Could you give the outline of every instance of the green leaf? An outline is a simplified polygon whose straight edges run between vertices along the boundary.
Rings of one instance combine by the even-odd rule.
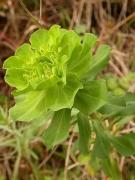
[[[0,106],[0,124],[4,124],[6,121],[6,113],[5,113],[3,108]]]
[[[9,69],[6,71],[5,80],[10,86],[18,88],[20,90],[22,90],[28,87],[28,83],[23,76],[24,70],[20,69],[19,70],[17,69]]]
[[[134,115],[135,115],[135,95],[130,93],[127,93],[125,96],[126,107],[125,108],[121,113],[121,115],[125,116]]]
[[[43,49],[47,47],[48,43],[49,35],[48,36],[48,31],[44,29],[40,29],[36,31],[31,35],[30,40],[30,42],[33,48],[37,48],[42,49],[43,47]]]
[[[27,88],[29,84],[28,80],[25,78],[31,69],[33,71],[32,67],[29,68],[28,65],[32,66],[35,62],[34,61],[34,57],[35,59],[37,55],[33,52],[30,45],[25,43],[18,48],[15,53],[15,56],[13,56],[7,59],[4,63],[3,67],[6,69],[7,69],[5,77],[5,81],[11,86],[15,87],[19,90],[22,90]],[[31,73],[32,75],[32,72]]]
[[[89,33],[85,33],[85,34],[82,38],[83,50],[84,48],[86,52],[91,49],[95,46],[98,39],[94,34]]]
[[[79,89],[82,89],[82,84],[77,80],[76,76],[74,76],[70,75],[72,76],[68,76],[67,80],[66,85],[61,86],[61,85],[56,84],[56,85],[51,87],[46,90],[46,107],[50,108],[55,111],[59,110],[63,108],[71,108],[73,105],[75,96]]]
[[[11,115],[12,119],[22,121],[29,121],[43,117],[46,113],[45,99],[45,95],[44,91],[32,91],[27,93],[26,93],[16,96],[15,99],[16,103],[14,107],[11,108],[9,112],[10,112],[10,117]]]
[[[88,33],[87,34],[86,33],[82,39],[82,45],[81,43],[77,44],[78,45],[74,48],[68,63],[68,67],[69,71],[76,73],[77,76],[81,77],[88,72],[92,58],[92,49],[95,44],[97,40],[97,37],[95,35]],[[80,40],[81,42],[81,39]]]
[[[45,115],[48,110],[57,111],[64,108],[70,108],[72,107],[74,102],[74,98],[77,92],[81,87],[82,89],[82,85],[73,75],[69,76],[68,77],[66,85],[60,86],[62,85],[57,84],[54,86],[48,87],[44,90],[40,90],[30,91],[22,93],[16,93],[15,100],[16,103],[15,106],[10,109],[10,113],[11,117],[15,120],[26,121],[30,121],[36,119],[41,118]]]
[[[91,131],[88,117],[82,114],[80,114],[78,115],[78,119],[77,123],[78,121],[79,133],[79,148],[81,152],[81,153],[86,154],[90,153],[89,152],[89,141],[91,133]]]
[[[127,92],[125,96],[126,102],[128,104],[135,103],[135,94],[133,94],[129,92]]]
[[[20,60],[22,64],[21,63],[21,67],[25,68],[24,67],[24,64],[22,63],[26,63],[26,65],[29,64],[33,64],[34,62],[35,57],[37,54],[36,55],[32,48],[30,44],[26,43],[24,43],[24,44],[17,48],[16,52],[15,53],[15,57],[18,57]]]
[[[11,69],[15,69],[13,68],[17,69],[19,68],[19,69],[23,66],[22,62],[22,58],[21,60],[18,56],[12,56],[10,57],[4,61],[3,68],[8,69],[8,68]]]
[[[127,95],[121,96],[116,96],[109,94],[108,97],[107,103],[102,107],[98,110],[103,114],[106,114],[108,116],[113,116],[115,115],[120,116],[124,116],[135,115],[135,95],[134,95],[130,93],[125,94]]]
[[[86,78],[90,80],[94,79],[99,72],[105,68],[108,63],[110,51],[110,47],[107,45],[102,45],[97,49],[96,53],[93,58],[90,65],[90,68],[86,76]]]
[[[128,133],[130,134],[125,134],[120,136],[111,138],[111,141],[113,145],[117,150],[119,153],[125,156],[127,156],[134,155],[135,153],[135,142],[134,144],[135,140],[135,133]]]
[[[111,94],[109,94],[105,105],[99,109],[99,113],[100,112],[103,114],[105,114],[109,116],[116,115],[118,115],[123,109],[124,111],[125,105],[126,107],[125,99],[123,97],[119,96],[115,96]]]
[[[110,140],[108,135],[106,131],[105,130],[98,121],[99,120],[94,120],[93,122],[95,133],[96,131],[96,139],[94,145],[93,152],[92,152],[94,157],[98,157],[102,159],[107,158],[108,158],[109,153],[110,149]]]
[[[107,93],[106,84],[104,80],[94,80],[96,81],[91,81],[86,84],[83,89],[79,90],[75,98],[75,101],[74,106],[79,109],[79,110],[85,114],[93,113],[94,112],[106,103],[106,99]]]
[[[48,148],[51,148],[60,143],[64,141],[68,136],[70,124],[71,118],[71,110],[69,109],[63,109],[61,110],[60,110],[56,112],[55,113],[51,123],[47,130],[45,132],[43,136],[45,144],[46,144]]]
[[[131,121],[131,116],[125,116],[118,118],[119,119],[115,122],[115,126],[117,130],[120,130],[125,127],[126,124],[130,121]]]
[[[101,160],[101,163],[104,171],[106,175],[110,177],[115,180],[121,180],[121,175],[119,169],[118,164],[115,159],[111,159],[109,156],[108,158],[104,159]]]

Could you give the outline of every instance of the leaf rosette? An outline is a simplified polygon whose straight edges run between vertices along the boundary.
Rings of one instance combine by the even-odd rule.
[[[64,108],[70,108],[73,106],[75,97],[78,91],[83,88],[83,80],[88,74],[92,72],[90,67],[99,68],[95,70],[97,71],[101,68],[96,64],[92,64],[92,50],[97,40],[96,36],[87,32],[82,38],[73,31],[66,30],[61,28],[57,25],[53,25],[49,30],[41,29],[38,30],[33,33],[30,38],[30,43],[26,43],[22,45],[16,50],[15,55],[7,59],[4,63],[4,67],[6,70],[5,81],[11,86],[16,88],[14,93],[16,104],[13,108],[11,108],[10,112],[14,119],[25,120],[29,120],[36,119],[44,115],[48,110],[57,111]]]

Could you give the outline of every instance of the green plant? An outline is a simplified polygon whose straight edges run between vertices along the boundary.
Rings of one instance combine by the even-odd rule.
[[[5,81],[11,86],[15,88],[13,92],[15,99],[15,106],[9,110],[9,115],[13,120],[24,121],[33,121],[38,127],[44,123],[47,124],[50,116],[52,120],[47,129],[41,134],[44,142],[48,148],[52,148],[56,145],[64,141],[68,136],[70,127],[77,123],[79,131],[79,140],[78,145],[82,153],[85,154],[91,153],[91,160],[99,158],[107,175],[112,177],[115,179],[121,179],[115,162],[110,157],[112,146],[120,153],[127,156],[131,155],[135,153],[135,147],[133,141],[135,137],[134,133],[127,134],[120,136],[116,132],[111,133],[111,126],[116,123],[126,116],[130,116],[135,114],[135,96],[129,93],[118,97],[108,93],[105,80],[96,78],[97,74],[107,65],[110,52],[110,48],[106,45],[102,45],[96,48],[97,37],[95,35],[87,33],[81,37],[74,32],[63,29],[56,25],[54,25],[48,30],[40,29],[33,33],[30,38],[30,44],[24,44],[16,50],[15,55],[7,59],[4,63],[4,67],[6,70]],[[105,126],[104,119],[112,119],[109,127]],[[92,138],[92,133],[96,133],[96,138]],[[94,143],[94,147],[90,152],[90,146]],[[112,171],[108,170],[111,166]]]
[[[107,74],[105,77],[105,79],[107,83],[107,89],[115,95],[123,95],[127,92],[130,87],[132,87],[135,81],[135,73],[131,73],[131,71],[129,74],[125,76],[120,78],[121,77],[117,77],[112,74]]]

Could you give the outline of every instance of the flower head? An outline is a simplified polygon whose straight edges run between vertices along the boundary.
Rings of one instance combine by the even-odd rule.
[[[87,34],[82,37],[78,35],[73,31],[69,31],[61,28],[57,25],[53,25],[49,30],[41,29],[38,30],[33,33],[30,38],[30,43],[26,43],[21,46],[16,50],[15,55],[7,59],[4,63],[4,67],[6,70],[6,74],[5,79],[8,84],[16,88],[16,93],[15,97],[16,101],[16,104],[11,110],[16,117],[18,116],[19,109],[23,106],[25,110],[32,106],[32,102],[31,99],[34,98],[34,102],[36,101],[38,107],[35,111],[34,118],[39,114],[43,114],[43,111],[50,109],[55,111],[64,108],[71,108],[74,102],[74,98],[79,89],[83,88],[82,80],[88,71],[89,70],[92,58],[92,47],[94,46],[97,39],[93,34]],[[22,117],[18,117],[21,119],[25,119],[31,118],[31,113],[22,113]],[[19,97],[23,95],[23,99]],[[35,112],[38,111],[38,113]]]

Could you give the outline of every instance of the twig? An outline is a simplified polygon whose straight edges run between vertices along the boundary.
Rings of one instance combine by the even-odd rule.
[[[7,23],[3,29],[0,33],[0,41],[1,41],[3,37],[4,37],[6,32],[9,27],[9,22],[7,22]]]
[[[74,1],[73,9],[73,13],[72,18],[70,22],[69,29],[72,29],[77,18],[77,12],[76,3]]]
[[[26,159],[30,167],[34,177],[34,180],[39,180],[37,172],[37,169],[35,168],[35,164],[32,162],[30,157],[27,157]]]
[[[84,5],[85,4],[85,0],[81,0],[79,7],[78,13],[78,17],[76,23],[77,24],[79,24],[81,19],[82,14]]]
[[[12,46],[12,45],[5,41],[1,41],[0,44],[1,45],[3,45],[7,47],[13,51],[13,53],[16,49],[17,48]]]
[[[27,26],[27,27],[22,36],[20,39],[19,44],[18,42],[18,46],[22,44],[29,33],[30,34],[33,30],[37,29],[37,26],[35,25],[31,25],[31,27],[29,22]]]
[[[64,180],[67,180],[67,176],[68,166],[70,154],[71,146],[72,148],[72,143],[74,135],[74,130],[69,140],[67,151],[65,163],[64,176]]]
[[[32,14],[27,8],[23,2],[22,0],[18,0],[20,4],[29,17],[40,27],[44,27],[43,26],[38,20],[38,19],[35,18]]]
[[[86,27],[89,32],[91,28],[92,18],[92,5],[91,1],[87,1],[86,14],[86,26],[88,27]]]
[[[120,161],[120,170],[122,173],[123,165],[124,167],[125,158],[123,155]]]
[[[135,132],[135,127],[133,127],[131,128],[125,129],[120,132],[122,133],[126,134],[125,133]]]
[[[40,22],[42,22],[42,8],[43,2],[44,1],[40,0],[40,18],[39,16]]]
[[[19,31],[17,25],[16,17],[14,8],[13,7],[13,2],[10,0],[8,1],[9,11],[10,9],[10,14],[9,18],[11,19],[12,27],[14,28],[15,34],[17,39],[19,39]]]
[[[135,12],[133,12],[133,13],[124,19],[115,26],[110,33],[111,34],[112,34],[122,26],[130,20],[135,17]]]
[[[46,158],[45,157],[41,163],[40,162],[39,168],[41,169],[47,162],[52,156],[58,147],[57,145]]]
[[[127,10],[128,4],[128,0],[124,0],[121,12],[120,13],[118,20],[122,19],[122,17],[125,17]]]
[[[67,169],[70,170],[76,167],[77,166],[81,165],[79,164],[81,163],[77,162],[73,164],[68,167]]]
[[[4,165],[6,170],[5,170],[8,175],[9,179],[10,178],[12,174],[11,169],[9,163],[9,162],[6,157],[6,155],[4,155]]]
[[[128,73],[128,69],[124,62],[122,58],[124,58],[121,56],[123,55],[119,53],[119,55],[116,51],[113,55],[118,64],[120,65],[122,69],[124,74],[127,75]]]
[[[118,67],[111,61],[109,63],[112,68],[113,68],[117,75],[120,75],[118,76],[123,77],[124,74],[120,71]]]

